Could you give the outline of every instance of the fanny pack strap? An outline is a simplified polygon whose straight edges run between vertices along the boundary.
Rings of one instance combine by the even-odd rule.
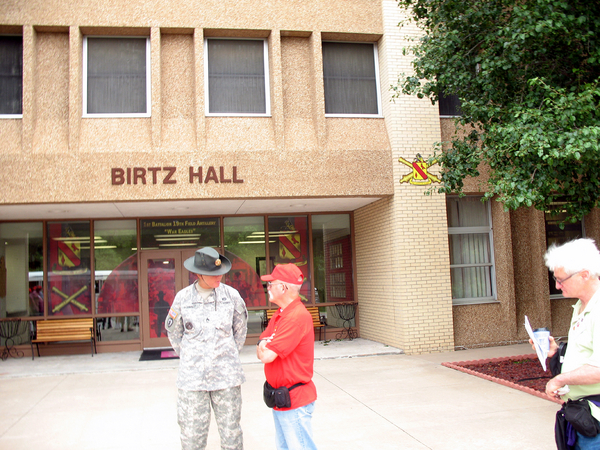
[[[590,395],[592,396],[588,396],[581,398],[590,401],[596,405],[596,406],[600,406],[600,395]]]
[[[305,383],[297,383],[295,384],[289,388],[288,387],[288,391],[290,391],[296,388],[297,387],[307,384]]]

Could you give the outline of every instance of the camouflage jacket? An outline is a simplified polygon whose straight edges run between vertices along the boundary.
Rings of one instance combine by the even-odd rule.
[[[245,378],[238,355],[244,344],[247,332],[247,311],[244,301],[235,289],[221,283],[205,301],[198,292],[196,282],[177,293],[167,316],[166,327],[169,339],[175,351],[180,357],[177,385],[179,389],[191,391],[208,391],[219,390],[237,386],[244,382]]]

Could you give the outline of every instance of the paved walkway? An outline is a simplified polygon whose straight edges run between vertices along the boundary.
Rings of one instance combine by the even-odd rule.
[[[554,449],[553,424],[558,405],[538,397],[442,366],[441,362],[470,360],[532,353],[528,344],[427,355],[407,356],[398,349],[363,339],[348,342],[315,343],[315,381],[319,396],[313,420],[315,438],[320,450],[401,449],[411,450]],[[65,356],[11,359],[0,363],[0,450],[38,449],[85,450],[179,449],[179,432],[175,413],[177,360],[138,362],[140,351],[108,354]],[[263,366],[256,358],[254,346],[246,346],[241,354],[247,379],[243,386],[243,411],[242,424],[246,450],[274,449],[274,431],[271,412],[262,402]],[[220,449],[217,429],[213,419],[209,436],[208,450]]]

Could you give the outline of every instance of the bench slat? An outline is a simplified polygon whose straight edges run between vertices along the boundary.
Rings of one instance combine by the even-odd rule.
[[[80,341],[88,341],[92,338],[89,336],[64,335],[64,336],[47,337],[31,341],[35,343],[42,342],[57,342]]]
[[[89,326],[85,327],[67,327],[45,328],[38,328],[38,334],[44,335],[45,334],[49,334],[57,332],[63,332],[67,333],[72,332],[72,333],[83,332],[89,332],[90,328],[94,328],[92,327]]]

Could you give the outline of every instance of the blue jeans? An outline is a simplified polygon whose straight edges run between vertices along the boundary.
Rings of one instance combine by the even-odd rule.
[[[279,411],[273,410],[276,434],[276,448],[279,450],[317,450],[313,439],[311,422],[312,416],[315,406],[315,401],[305,406],[285,411]]]
[[[577,440],[575,446],[575,450],[600,450],[600,434],[592,438],[586,437],[581,434],[577,431]]]

